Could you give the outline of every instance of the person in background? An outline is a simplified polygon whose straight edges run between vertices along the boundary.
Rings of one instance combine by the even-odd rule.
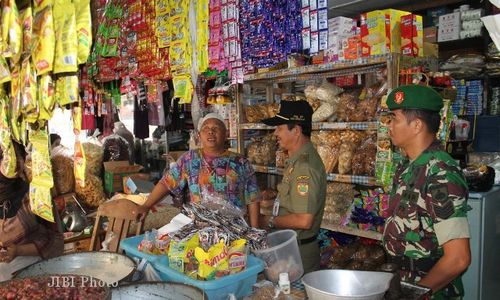
[[[182,155],[155,187],[145,203],[139,209],[143,219],[150,208],[163,198],[167,193],[180,194],[186,186],[192,202],[201,202],[205,196],[203,189],[208,193],[219,195],[240,209],[246,211],[250,226],[257,227],[259,210],[257,181],[254,170],[249,161],[241,155],[226,150],[226,142],[227,130],[223,118],[216,113],[210,113],[200,120],[198,127],[201,143],[201,149],[191,150]]]
[[[274,132],[280,147],[288,152],[289,158],[286,163],[282,181],[278,186],[278,199],[273,210],[273,216],[260,216],[259,224],[262,228],[275,229],[294,229],[297,233],[300,253],[305,273],[311,272],[320,269],[320,255],[317,237],[323,216],[326,196],[326,173],[324,165],[319,155],[310,140],[312,125],[312,116],[313,110],[307,101],[281,101],[279,113],[274,117],[262,121],[265,125],[277,126]]]
[[[13,178],[8,178],[0,170],[0,282],[8,280],[12,278],[12,273],[40,260],[62,255],[64,246],[63,237],[60,232],[52,229],[54,227],[42,220],[31,212],[29,197],[29,185],[24,176],[24,164],[25,152],[22,145],[13,142],[16,154],[17,166],[17,175]],[[0,146],[0,162],[8,158],[4,156],[4,152]]]
[[[61,136],[57,134],[53,133],[49,135],[51,136],[50,137],[51,149],[53,149],[58,146],[60,146],[61,138]]]
[[[400,266],[401,280],[415,283],[431,288],[433,292],[433,299],[461,299],[464,294],[461,275],[469,266],[471,257],[469,241],[470,237],[467,216],[467,208],[468,188],[463,174],[456,161],[443,151],[440,143],[436,138],[440,123],[440,113],[443,103],[441,96],[431,88],[424,86],[410,85],[396,88],[388,95],[387,104],[392,113],[389,131],[393,145],[401,148],[407,156],[398,166],[394,178],[389,203],[389,216],[386,221],[383,237],[383,243],[390,260]]]
[[[135,164],[135,140],[134,136],[125,126],[122,122],[115,122],[113,132],[117,135],[125,139],[127,142],[129,146],[129,161],[131,164]]]

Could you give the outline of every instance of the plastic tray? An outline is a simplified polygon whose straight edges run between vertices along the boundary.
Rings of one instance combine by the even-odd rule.
[[[252,292],[252,286],[257,282],[257,276],[264,268],[264,262],[260,259],[253,256],[249,255],[247,259],[247,265],[245,270],[239,273],[223,277],[215,280],[207,281],[196,280],[167,266],[166,264],[161,264],[157,262],[153,263],[154,268],[158,271],[162,280],[177,282],[195,286],[203,290],[208,296],[208,300],[226,300],[229,293],[230,294],[234,294],[237,299],[250,295]]]

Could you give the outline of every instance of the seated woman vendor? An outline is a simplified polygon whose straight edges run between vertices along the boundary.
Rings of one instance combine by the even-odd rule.
[[[155,187],[149,197],[140,210],[144,218],[149,209],[170,192],[178,195],[186,186],[189,191],[190,201],[199,202],[204,196],[204,190],[219,195],[237,207],[247,211],[249,223],[253,228],[258,226],[259,203],[257,202],[258,194],[258,189],[254,170],[249,161],[240,155],[229,151],[225,148],[227,130],[222,117],[214,113],[210,113],[200,120],[198,127],[202,148],[189,151],[182,155]]]
[[[50,229],[51,225],[46,223],[31,212],[29,197],[29,183],[25,180],[24,171],[24,165],[25,151],[22,145],[13,142],[14,151],[9,155],[7,151],[0,146],[0,282],[10,280],[13,273],[39,260],[57,256],[62,254],[64,246],[63,237],[61,233]],[[7,171],[8,160],[15,160],[16,162],[12,171]]]

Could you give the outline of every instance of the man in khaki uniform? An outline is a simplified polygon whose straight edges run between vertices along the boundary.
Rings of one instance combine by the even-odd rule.
[[[289,157],[286,163],[282,181],[278,186],[278,200],[274,205],[280,209],[274,209],[275,215],[271,216],[260,216],[259,225],[263,228],[294,229],[297,233],[300,252],[305,273],[318,270],[320,266],[320,256],[317,238],[324,211],[326,191],[326,172],[322,161],[310,140],[312,121],[312,109],[306,101],[282,101],[279,112],[275,117],[263,120],[264,125],[277,126],[274,133],[281,148],[288,151]]]

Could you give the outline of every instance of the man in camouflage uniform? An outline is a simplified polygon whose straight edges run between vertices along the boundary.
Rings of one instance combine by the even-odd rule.
[[[445,152],[441,148],[440,144],[436,139],[436,134],[439,128],[440,118],[439,112],[443,106],[442,98],[430,87],[412,85],[398,87],[389,94],[386,104],[392,113],[391,123],[389,128],[393,145],[400,147],[408,157],[398,165],[393,182],[389,205],[389,216],[386,221],[383,240],[384,246],[391,260],[399,265],[402,280],[419,284],[433,289],[433,299],[461,299],[464,294],[461,275],[470,264],[469,228],[466,214],[468,190],[464,177],[457,163]]]
[[[317,237],[320,227],[324,211],[326,192],[326,172],[322,161],[310,140],[312,121],[312,109],[307,101],[282,101],[278,114],[274,117],[263,121],[266,125],[277,126],[274,133],[281,148],[287,150],[289,155],[284,172],[282,181],[278,186],[279,211],[275,209],[276,216],[260,216],[259,225],[264,228],[294,229],[297,233],[300,253],[305,273],[318,270],[320,266],[320,255]]]

